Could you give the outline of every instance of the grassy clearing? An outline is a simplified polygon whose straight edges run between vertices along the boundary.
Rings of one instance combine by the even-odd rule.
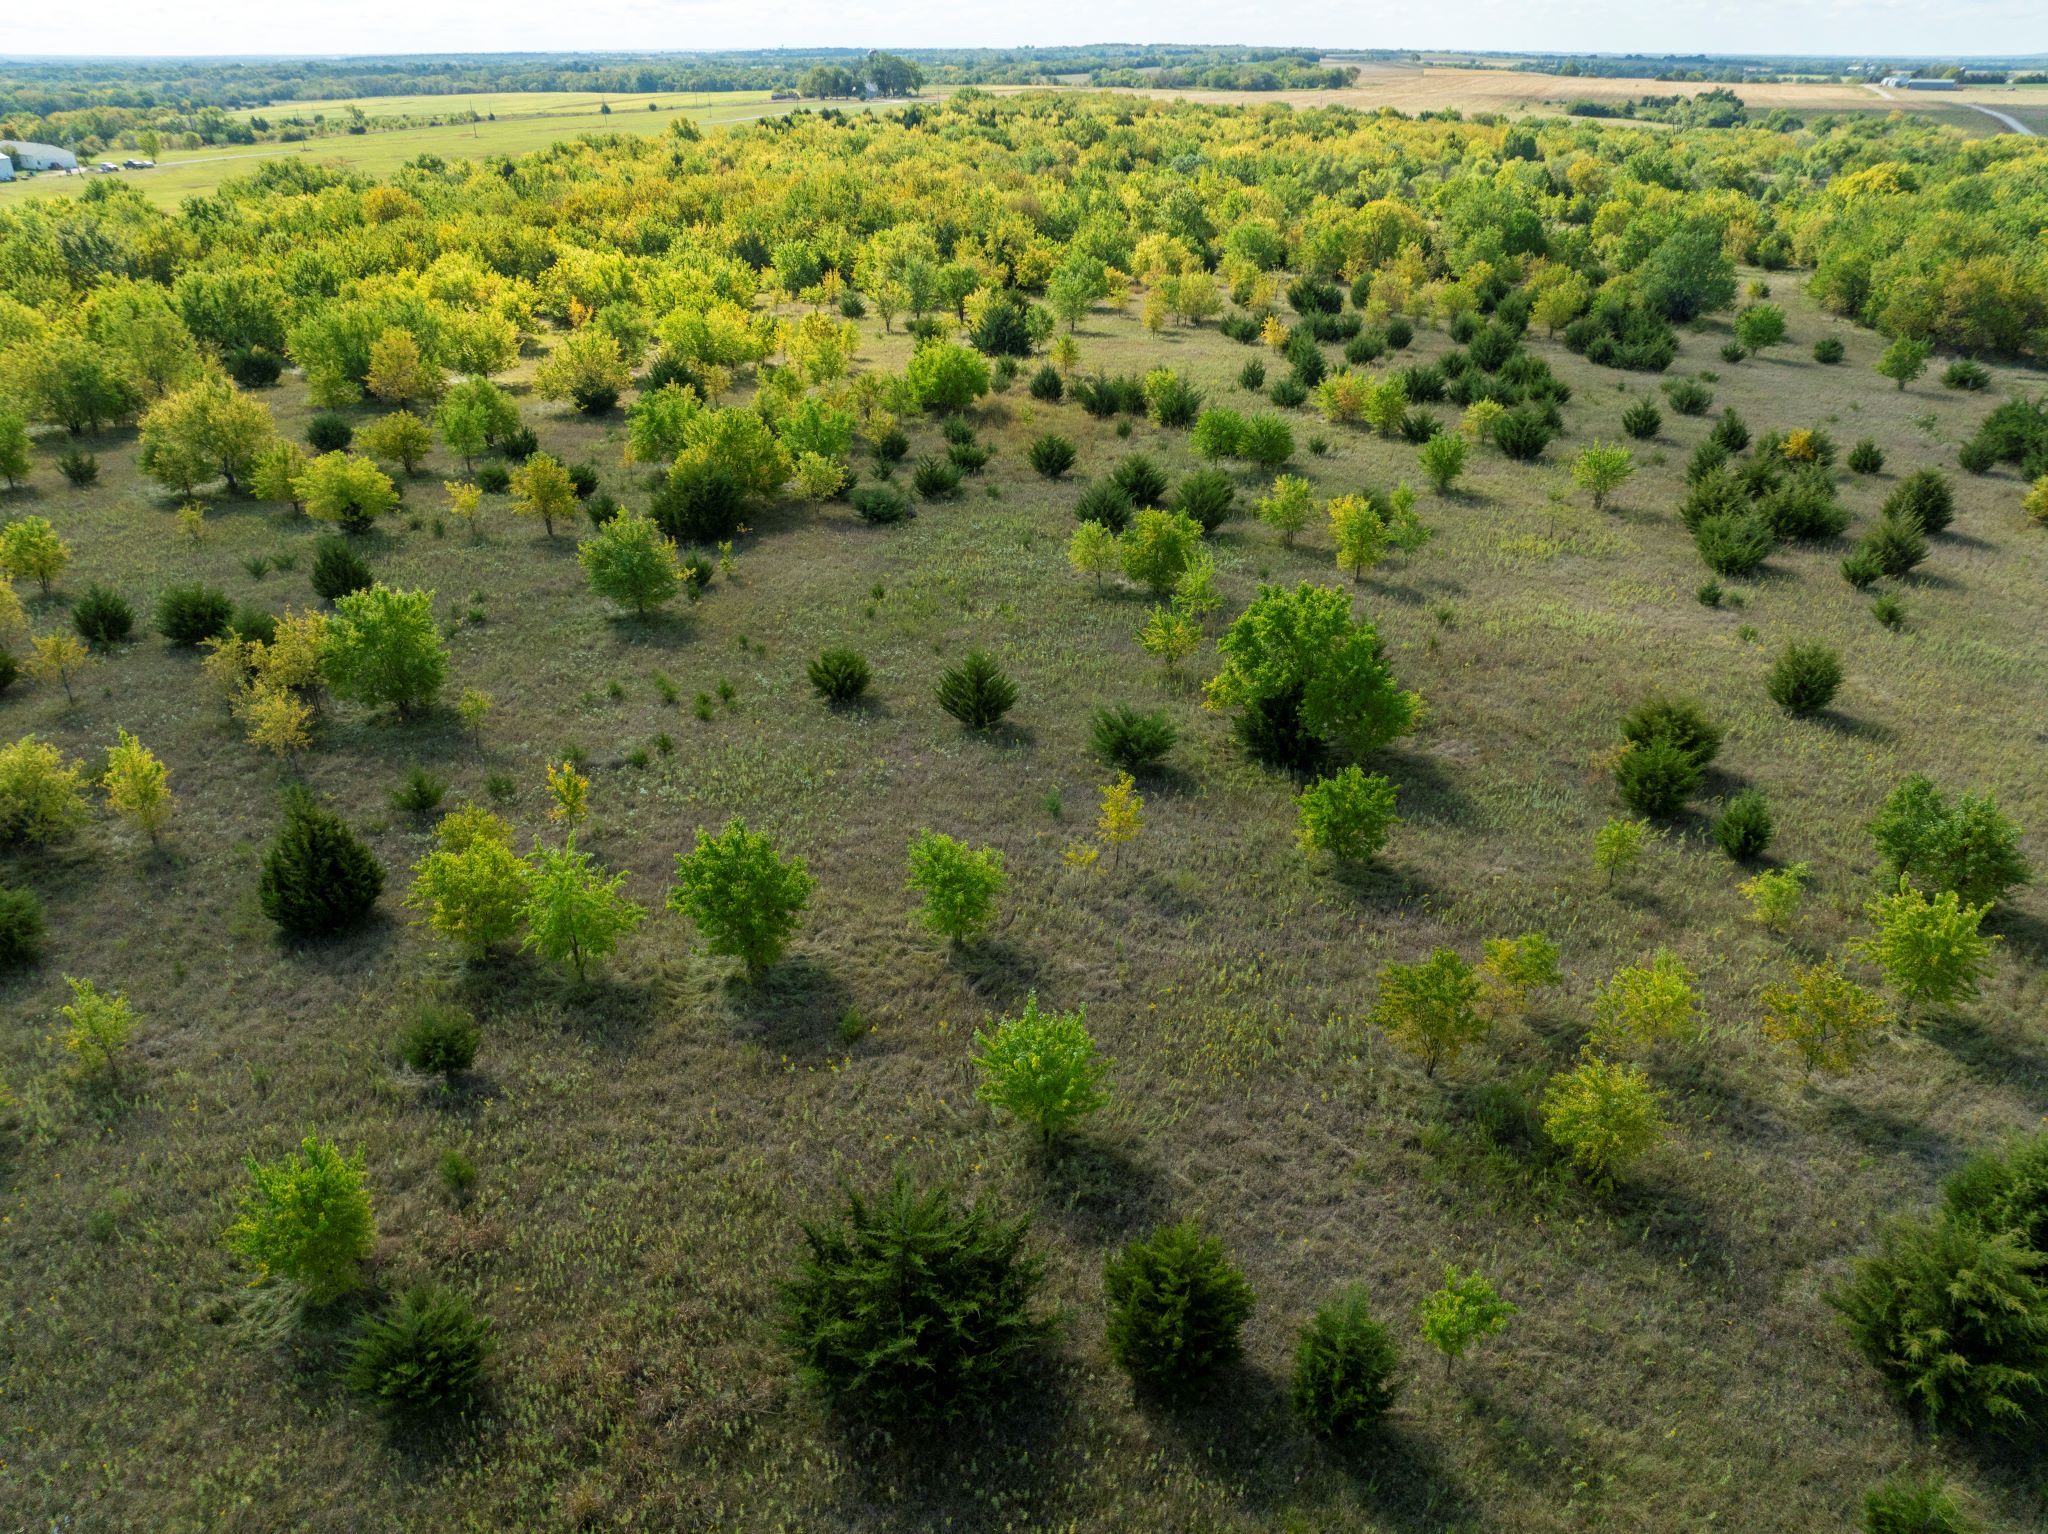
[[[1187,470],[1186,435],[1104,424],[1010,391],[981,416],[998,456],[959,501],[874,529],[839,507],[767,511],[703,601],[645,625],[607,617],[572,556],[492,501],[480,542],[438,524],[438,455],[366,551],[381,579],[436,588],[461,684],[498,699],[480,751],[450,717],[402,728],[345,711],[329,719],[306,776],[368,836],[392,874],[382,923],[345,944],[288,950],[257,913],[254,882],[281,778],[231,727],[192,659],[147,636],[94,668],[77,702],[21,685],[0,702],[10,738],[33,730],[85,756],[130,728],[170,763],[180,813],[161,854],[102,824],[56,854],[7,862],[50,906],[52,953],[1,991],[0,1071],[39,1088],[41,1134],[0,1168],[7,1308],[0,1522],[85,1529],[460,1528],[1502,1530],[1842,1528],[1866,1484],[1939,1462],[2004,1530],[2041,1526],[2044,1467],[1937,1452],[1908,1427],[1819,1300],[1882,1214],[1921,1205],[1962,1155],[2048,1111],[2048,894],[2027,891],[2001,920],[2006,949],[1981,1004],[1905,1039],[1848,1080],[1809,1087],[1758,1038],[1751,995],[1794,955],[1840,946],[1872,886],[1865,820],[1906,770],[1995,791],[2044,857],[2042,534],[2023,525],[2012,474],[1957,478],[1958,513],[1888,633],[1835,571],[1839,547],[1783,554],[1720,611],[1692,599],[1704,573],[1673,513],[1687,456],[1712,422],[1671,415],[1612,511],[1592,513],[1565,465],[1656,380],[1602,371],[1532,338],[1574,390],[1568,436],[1532,467],[1481,451],[1459,495],[1422,500],[1436,540],[1357,589],[1429,720],[1375,764],[1400,784],[1403,824],[1371,873],[1335,880],[1296,852],[1289,782],[1245,763],[1191,688],[1169,685],[1131,640],[1147,604],[1072,576],[1063,557],[1079,485],[1136,447]],[[851,1447],[793,1386],[772,1334],[772,1299],[804,1218],[899,1163],[1034,1214],[1065,1323],[1056,1356],[997,1430],[875,1452]],[[588,986],[511,959],[474,969],[433,954],[396,905],[428,832],[387,797],[416,762],[470,799],[507,773],[520,835],[545,832],[544,763],[572,745],[588,752],[596,815],[581,840],[655,905],[694,829],[740,813],[807,855],[819,889],[790,959],[753,990],[658,917]],[[242,1277],[218,1244],[246,1153],[273,1154],[311,1127],[367,1152],[386,1288],[431,1271],[474,1290],[502,1342],[486,1420],[447,1442],[396,1446],[333,1381],[334,1337],[267,1349],[241,1335]],[[1713,1023],[1705,1044],[1658,1059],[1679,1134],[1611,1198],[1490,1145],[1469,1116],[1479,1082],[1544,1076],[1577,1050],[1595,982],[1667,944],[1700,973]],[[1654,687],[1696,695],[1730,730],[1706,801],[1758,785],[1779,813],[1778,858],[1812,864],[1817,896],[1789,942],[1754,927],[1698,815],[1614,891],[1589,866],[1591,833],[1617,806],[1599,763],[1622,712]],[[10,512],[49,515],[77,555],[43,623],[95,578],[147,608],[165,585],[199,578],[274,609],[305,604],[313,527],[270,505],[217,504],[195,545],[138,477],[127,433],[99,439],[100,486],[65,487],[49,440]],[[1952,457],[1991,401],[1875,378],[1876,338],[1824,319],[1780,276],[1793,339],[1764,361],[1718,365],[1724,326],[1684,336],[1677,373],[1718,367],[1717,397],[1759,429],[1812,426],[1887,446],[1887,473],[1844,487],[1862,525],[1898,474]],[[1188,1215],[1221,1234],[1259,1292],[1242,1375],[1207,1408],[1169,1414],[1135,1401],[1101,1346],[1100,1265],[1131,1234]],[[1365,1023],[1378,965],[1533,927],[1563,945],[1567,991],[1434,1084]],[[1048,1006],[1087,1006],[1117,1094],[1071,1152],[1049,1161],[973,1101],[964,1062],[972,1029],[1035,990]],[[1287,1419],[1283,1388],[1295,1323],[1352,1279],[1397,1323],[1410,1378],[1390,1435],[1362,1457],[1317,1449]],[[1079,874],[1061,863],[1108,774],[1086,755],[1088,711],[1115,701],[1170,709],[1184,736],[1118,869]],[[910,924],[903,844],[922,825],[1005,850],[1013,885],[1001,931],[957,956]],[[61,1091],[48,1026],[70,972],[135,998],[147,1088],[103,1120]],[[1483,1268],[1522,1313],[1445,1386],[1411,1319],[1446,1261]],[[1084,368],[1178,367],[1224,404],[1247,352],[1208,329],[1149,336],[1131,318],[1095,316],[1081,332]],[[391,1040],[408,1006],[433,994],[473,1006],[486,1032],[475,1076],[444,1096],[397,1068]],[[970,740],[930,702],[937,673],[975,643],[995,650],[1023,687],[1009,730]],[[1298,466],[1324,494],[1416,475],[1413,449],[1298,417]],[[1264,579],[1341,581],[1317,532],[1291,550],[1242,519],[1215,540],[1230,612]],[[1791,637],[1838,645],[1849,679],[1827,718],[1789,722],[1763,696],[1768,660]],[[595,424],[525,399],[544,444],[637,501],[616,417]],[[803,664],[832,643],[864,650],[878,676],[870,706],[836,714],[811,698]],[[1024,443],[1052,428],[1081,445],[1077,474],[1049,488],[1023,464]],[[452,1199],[435,1168],[455,1148],[482,1172],[473,1198]],[[869,325],[862,366],[901,367],[908,344]],[[286,432],[305,424],[301,383],[268,395]],[[1839,369],[1806,357],[1822,333],[1848,346]],[[1999,394],[2044,382],[2000,369]]]

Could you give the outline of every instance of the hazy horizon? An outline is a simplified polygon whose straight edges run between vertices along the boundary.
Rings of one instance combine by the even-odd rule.
[[[808,0],[749,10],[698,3],[658,6],[646,0],[595,0],[579,8],[486,6],[472,0],[422,10],[379,0],[344,6],[329,0],[288,8],[228,0],[199,16],[133,0],[113,0],[82,23],[54,13],[14,13],[0,32],[0,59],[273,58],[501,53],[614,53],[823,48],[1003,48],[1085,46],[1132,38],[1197,45],[1441,51],[1963,59],[2048,53],[2048,13],[2021,0],[1967,0],[1939,11],[1898,0],[1817,0],[1793,4],[1688,0],[1647,13],[1614,0],[1576,0],[1540,8],[1494,0],[1446,0],[1422,23],[1405,10],[1368,11],[1329,4],[1273,9],[1230,0],[1201,0],[1170,6],[1151,0],[1084,6],[1065,0],[1031,9],[930,3],[827,5]]]

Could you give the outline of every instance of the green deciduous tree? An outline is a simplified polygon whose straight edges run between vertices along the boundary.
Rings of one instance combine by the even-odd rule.
[[[1086,1026],[1084,1008],[1068,1013],[1041,1010],[1032,992],[1019,1017],[1002,1020],[988,1032],[976,1031],[974,1063],[981,1075],[975,1096],[1039,1130],[1045,1144],[1103,1105],[1109,1099],[1103,1083],[1107,1069]]]
[[[1388,963],[1379,972],[1380,993],[1371,1019],[1397,1043],[1424,1062],[1426,1074],[1433,1076],[1440,1065],[1454,1065],[1467,1046],[1485,1039],[1491,1024],[1479,1010],[1480,982],[1473,968],[1451,949],[1439,948],[1427,960],[1413,964]]]
[[[1639,1067],[1611,1063],[1588,1054],[1571,1070],[1551,1077],[1540,1106],[1545,1132],[1579,1167],[1603,1185],[1611,1186],[1620,1172],[1663,1140],[1669,1129],[1661,1107],[1663,1095]]]
[[[362,1282],[361,1267],[373,1249],[375,1229],[361,1151],[345,1158],[333,1143],[308,1134],[297,1151],[270,1163],[247,1161],[252,1186],[243,1194],[238,1215],[225,1234],[228,1246],[263,1277],[278,1279],[294,1285],[310,1305],[328,1305],[356,1290]]]
[[[334,696],[372,708],[388,706],[407,716],[435,702],[449,669],[447,649],[433,618],[433,591],[397,591],[379,584],[337,598],[335,619],[329,624],[323,658],[323,673]]]
[[[1306,852],[1327,852],[1340,863],[1369,860],[1383,848],[1395,819],[1396,787],[1381,774],[1368,774],[1354,764],[1308,785],[1296,799],[1300,821],[1296,839]]]
[[[612,517],[594,536],[578,545],[578,557],[594,592],[641,615],[671,600],[680,588],[684,574],[676,546],[648,517],[628,513]]]
[[[979,934],[994,919],[995,903],[1005,886],[1003,853],[995,848],[975,849],[949,836],[926,830],[913,837],[909,846],[908,888],[924,897],[919,919],[932,931],[956,945]]]
[[[621,894],[626,874],[607,875],[587,853],[577,851],[572,832],[559,852],[535,843],[521,916],[527,929],[520,947],[535,951],[550,963],[571,965],[580,981],[585,977],[589,964],[606,958],[644,920],[647,911]]]
[[[814,884],[801,857],[781,858],[768,834],[748,831],[743,820],[734,817],[716,837],[699,828],[693,852],[676,856],[677,881],[668,897],[669,907],[692,918],[711,953],[739,958],[752,976],[775,964],[799,924]]]

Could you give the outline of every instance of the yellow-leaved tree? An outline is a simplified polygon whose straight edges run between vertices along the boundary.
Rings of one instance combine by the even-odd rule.
[[[120,730],[118,743],[107,754],[107,769],[100,782],[112,810],[156,841],[170,817],[174,803],[168,785],[168,770],[165,764],[126,730]]]

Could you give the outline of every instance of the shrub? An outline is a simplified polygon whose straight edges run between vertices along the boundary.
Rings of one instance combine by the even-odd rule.
[[[1659,738],[1627,748],[1614,763],[1614,778],[1623,803],[1640,815],[1665,819],[1677,813],[1698,786],[1701,768],[1692,755],[1668,739]]]
[[[1341,862],[1365,861],[1382,850],[1395,819],[1396,788],[1384,775],[1368,774],[1353,763],[1338,773],[1310,784],[1296,799],[1300,817],[1297,840],[1305,851],[1325,851]]]
[[[1093,750],[1106,764],[1133,775],[1143,773],[1162,759],[1177,743],[1177,731],[1164,710],[1141,712],[1125,705],[1111,709],[1097,710],[1093,717],[1091,737]]]
[[[743,524],[748,498],[746,487],[732,470],[722,463],[690,459],[676,464],[662,476],[649,503],[649,515],[662,531],[679,543],[711,544],[734,537]]]
[[[1717,575],[1734,578],[1752,575],[1764,565],[1775,545],[1770,529],[1761,516],[1752,513],[1710,515],[1702,518],[1695,530],[1696,546],[1704,563]]]
[[[1669,1129],[1660,1106],[1663,1095],[1637,1067],[1611,1064],[1588,1055],[1572,1070],[1553,1076],[1545,1092],[1540,1109],[1546,1135],[1599,1183],[1611,1186],[1617,1174],[1662,1140]]]
[[[1928,547],[1925,536],[1917,522],[1903,518],[1886,516],[1867,534],[1850,556],[1859,568],[1873,572],[1872,579],[1880,576],[1898,579],[1906,575],[1927,557]],[[1844,572],[1854,584],[1868,584],[1867,580],[1859,583],[1850,572],[1849,562],[1845,561]]]
[[[310,1305],[323,1306],[345,1297],[361,1284],[361,1264],[372,1253],[375,1231],[369,1196],[363,1184],[362,1152],[345,1158],[332,1143],[309,1135],[295,1152],[269,1164],[247,1161],[252,1186],[243,1193],[238,1215],[225,1234],[228,1247],[257,1270],[260,1277],[278,1279],[293,1285]]]
[[[2031,1430],[2048,1403],[2048,1289],[2040,1277],[2045,1260],[2009,1233],[1990,1233],[1972,1220],[1898,1220],[1882,1228],[1876,1253],[1857,1261],[1848,1280],[1827,1296],[1861,1349],[1905,1403],[1932,1427],[2017,1434]]]
[[[1122,487],[1109,479],[1090,483],[1078,498],[1074,509],[1077,520],[1084,522],[1096,522],[1116,533],[1121,533],[1129,524],[1135,509],[1129,496]]]
[[[1811,353],[1815,361],[1823,365],[1835,365],[1841,362],[1845,353],[1844,343],[1839,338],[1827,337],[1815,342]]]
[[[943,673],[935,691],[940,707],[970,730],[988,731],[996,726],[1017,700],[1017,687],[989,654],[974,649],[956,666]]]
[[[1553,432],[1543,417],[1530,410],[1518,408],[1509,411],[1494,422],[1492,436],[1494,443],[1507,457],[1518,461],[1531,462],[1539,460],[1552,438]]]
[[[1775,537],[1786,540],[1815,541],[1837,537],[1850,523],[1849,513],[1840,503],[1827,471],[1815,465],[1801,469],[1762,499],[1758,512]]]
[[[1712,827],[1715,840],[1729,857],[1738,862],[1753,861],[1769,847],[1774,831],[1773,817],[1762,794],[1752,789],[1742,791],[1730,799]]]
[[[506,460],[514,464],[521,464],[540,451],[538,435],[531,427],[518,426],[503,432],[498,438],[496,445]]]
[[[1630,405],[1621,418],[1623,429],[1631,438],[1642,440],[1654,438],[1661,429],[1662,415],[1654,403],[1647,399],[1641,399]]]
[[[919,833],[910,843],[908,887],[924,896],[920,918],[929,929],[956,945],[982,932],[993,918],[996,900],[1005,886],[1002,852],[993,848],[975,849],[949,836],[926,830]]]
[[[1326,1438],[1350,1437],[1370,1430],[1386,1416],[1398,1394],[1398,1355],[1389,1330],[1371,1316],[1364,1286],[1351,1286],[1302,1326],[1297,1339],[1291,1398],[1296,1416],[1309,1431]]]
[[[449,1076],[468,1069],[473,1062],[480,1038],[477,1028],[467,1012],[455,1005],[431,1004],[422,1008],[404,1030],[399,1041],[399,1056],[409,1068],[419,1072]]]
[[[1836,652],[1824,644],[1813,642],[1789,644],[1775,661],[1767,682],[1767,693],[1780,707],[1797,716],[1811,715],[1825,708],[1838,690],[1842,677],[1841,662]]]
[[[475,1392],[491,1350],[491,1328],[458,1293],[433,1285],[416,1284],[378,1313],[360,1323],[341,1377],[348,1387],[373,1399],[382,1410],[397,1417],[416,1421],[465,1406]]]
[[[1945,387],[1956,391],[1977,392],[1987,388],[1991,382],[1991,373],[1981,365],[1973,361],[1964,359],[1951,363],[1943,373],[1942,382]]]
[[[131,605],[117,594],[94,583],[74,602],[71,612],[73,624],[80,637],[95,646],[106,647],[126,639],[133,628],[134,614]]]
[[[1074,444],[1063,436],[1048,433],[1037,438],[1027,448],[1027,457],[1033,469],[1042,477],[1055,480],[1061,478],[1072,468],[1077,456]]]
[[[1123,491],[1134,509],[1156,508],[1165,504],[1169,487],[1167,476],[1152,459],[1143,454],[1131,454],[1119,463],[1109,477],[1111,483]]]
[[[1238,386],[1245,391],[1255,393],[1263,390],[1266,383],[1266,368],[1262,359],[1254,357],[1246,361],[1240,370],[1237,377]]]
[[[42,903],[31,890],[0,883],[0,973],[28,967],[40,957],[45,927]]]
[[[1975,998],[1982,976],[1988,971],[1992,944],[1979,930],[1989,905],[1966,905],[1954,891],[1943,891],[1930,898],[1901,876],[1897,890],[1871,901],[1865,908],[1876,930],[1872,937],[1855,941],[1851,949],[1883,970],[1889,982],[1912,1004],[1942,1007]]]
[[[1490,1022],[1476,1009],[1481,987],[1474,969],[1452,950],[1440,947],[1425,961],[1413,964],[1388,963],[1379,971],[1379,994],[1371,1019],[1396,1043],[1423,1061],[1426,1074],[1432,1077],[1439,1065],[1454,1065],[1466,1046],[1485,1038]]]
[[[1350,600],[1341,590],[1302,582],[1293,590],[1265,585],[1219,641],[1224,666],[1209,685],[1208,697],[1216,707],[1237,710],[1234,727],[1245,748],[1255,757],[1284,766],[1310,766],[1328,749],[1339,747],[1362,755],[1412,730],[1421,702],[1416,694],[1400,690],[1384,660],[1380,636],[1371,624],[1352,618]]]
[[[683,578],[676,546],[651,518],[636,514],[621,514],[604,522],[592,537],[578,544],[578,560],[595,594],[640,616],[674,599]]]
[[[1205,534],[1213,533],[1231,518],[1235,509],[1235,487],[1229,475],[1220,470],[1196,470],[1183,477],[1173,496],[1173,509],[1193,520]]]
[[[1108,1101],[1103,1079],[1108,1069],[1085,1025],[1085,1008],[1066,1013],[1040,1010],[1033,991],[1018,1018],[1001,1020],[988,1034],[977,1030],[974,1041],[979,1051],[972,1059],[981,1076],[975,1096],[1039,1130],[1045,1144]]]
[[[2034,1252],[2048,1256],[2048,1133],[2034,1133],[1996,1150],[1977,1153],[1944,1183],[1944,1210],[1949,1218],[1972,1221],[1990,1233],[2009,1233]]]
[[[990,384],[989,364],[973,350],[953,342],[939,341],[919,346],[909,361],[904,376],[911,395],[918,405],[930,410],[963,410],[988,391]]]
[[[306,440],[319,454],[344,451],[352,444],[354,430],[347,417],[335,412],[320,412],[311,417],[306,428]]]
[[[677,881],[669,893],[668,907],[693,919],[711,952],[739,958],[752,975],[774,965],[799,923],[815,885],[801,857],[780,858],[769,835],[747,831],[744,821],[734,817],[716,837],[698,828],[694,851],[676,856]]]
[[[1965,1514],[1938,1477],[1912,1479],[1900,1477],[1888,1481],[1866,1492],[1860,1534],[1982,1534],[1980,1525]]]
[[[1153,421],[1162,428],[1184,430],[1193,426],[1199,414],[1203,397],[1202,391],[1170,370],[1159,369],[1145,379],[1145,391],[1149,413]]]
[[[1163,596],[1172,590],[1181,577],[1200,556],[1202,528],[1181,513],[1147,509],[1136,513],[1120,544],[1124,574],[1132,581],[1149,587],[1155,595]]]
[[[1713,394],[1709,388],[1695,380],[1677,380],[1665,384],[1667,401],[1676,413],[1690,417],[1697,417],[1705,414],[1713,402]]]
[[[68,449],[57,457],[57,465],[63,477],[75,488],[83,489],[97,482],[99,474],[99,466],[93,453],[77,449]]]
[[[1104,1278],[1108,1348],[1113,1360],[1141,1383],[1169,1392],[1186,1390],[1239,1353],[1241,1328],[1256,1302],[1251,1287],[1226,1256],[1222,1243],[1189,1222],[1159,1230],[1150,1239],[1132,1242],[1106,1264]]]
[[[532,865],[511,850],[509,824],[484,809],[466,805],[443,817],[435,831],[436,847],[413,866],[414,880],[404,899],[407,908],[421,913],[421,924],[458,942],[471,957],[480,958],[515,935],[524,915],[532,878]]]
[[[225,594],[214,588],[195,585],[170,588],[163,593],[157,606],[156,623],[160,632],[175,645],[190,648],[221,635],[230,627],[234,613],[233,604]]]
[[[1275,469],[1286,463],[1293,455],[1294,447],[1292,429],[1284,418],[1268,413],[1261,413],[1246,417],[1238,443],[1238,456],[1257,467],[1268,470]]]
[[[330,602],[370,587],[375,581],[367,562],[343,536],[323,537],[317,544],[309,579],[315,594]]]
[[[1057,369],[1050,364],[1043,364],[1033,373],[1028,388],[1031,397],[1044,403],[1058,403],[1064,395],[1063,379]]]
[[[83,770],[65,762],[60,750],[30,734],[0,749],[0,844],[43,844],[57,839],[85,824],[89,814],[83,795]]]
[[[1991,796],[1965,792],[1951,802],[1926,776],[1915,774],[1902,781],[1891,793],[1869,828],[1890,876],[1904,876],[1923,889],[1957,894],[1967,904],[1990,906],[2003,899],[2013,887],[2031,882],[2031,867],[2019,847],[2020,828],[2000,812]]]
[[[1884,518],[1909,522],[1927,535],[1938,534],[1950,526],[1954,518],[1953,490],[1945,476],[1932,468],[1922,468],[1908,475],[1896,485],[1883,504],[1880,512]]]
[[[1492,1283],[1476,1272],[1462,1276],[1454,1266],[1445,1266],[1443,1287],[1426,1297],[1420,1310],[1420,1327],[1423,1338],[1445,1355],[1447,1371],[1474,1343],[1503,1331],[1518,1308],[1499,1297]]]
[[[1675,745],[1701,769],[1709,765],[1718,753],[1724,733],[1693,700],[1655,695],[1624,716],[1620,729],[1622,739],[1632,746],[1644,746],[1659,740]]]
[[[912,515],[912,509],[906,497],[894,487],[885,485],[864,485],[852,490],[850,501],[857,515],[872,525],[889,525],[904,521]]]
[[[855,702],[866,692],[871,680],[870,666],[859,652],[844,647],[824,650],[808,664],[807,675],[811,685],[820,697],[831,703],[843,705]]]
[[[408,772],[392,795],[392,806],[401,812],[424,816],[437,808],[445,796],[446,786],[445,782],[423,767],[414,766]]]
[[[1871,475],[1881,472],[1885,462],[1885,454],[1876,443],[1868,439],[1858,440],[1847,456],[1847,466],[1856,474]]]
[[[386,874],[372,853],[339,817],[317,805],[303,789],[295,789],[286,796],[284,821],[266,856],[259,884],[259,899],[263,914],[290,936],[306,938],[334,934],[359,924],[368,917],[382,889]]]
[[[1422,447],[1419,457],[1420,464],[1434,489],[1440,494],[1448,494],[1464,470],[1467,457],[1467,446],[1463,437],[1453,434],[1443,433],[1432,436]]]
[[[431,591],[396,591],[380,584],[338,599],[336,616],[328,627],[324,658],[324,675],[334,697],[372,708],[388,706],[407,716],[432,703],[446,680],[448,652],[433,615]]]
[[[473,477],[479,489],[486,493],[501,494],[509,492],[511,481],[511,469],[503,462],[488,462],[478,466]]]
[[[1043,1279],[1043,1263],[1027,1249],[1028,1219],[1000,1220],[979,1203],[961,1211],[944,1191],[914,1192],[900,1171],[887,1190],[874,1201],[850,1192],[844,1213],[831,1224],[803,1224],[807,1253],[782,1295],[781,1333],[804,1383],[845,1409],[879,1423],[913,1424],[949,1420],[982,1410],[1050,1331],[1030,1310]]]
[[[926,502],[950,499],[958,494],[962,477],[961,469],[948,460],[927,456],[919,459],[912,471],[912,486]]]
[[[1816,1067],[1835,1072],[1847,1070],[1869,1049],[1892,1020],[1888,1010],[1877,997],[1843,973],[1832,958],[1793,973],[1793,984],[1765,986],[1759,995],[1765,1036],[1797,1053],[1809,1074]],[[1761,916],[1770,897],[1763,895],[1762,876],[1743,885],[1744,893],[1754,893]],[[1791,912],[1773,926],[1785,926]]]

